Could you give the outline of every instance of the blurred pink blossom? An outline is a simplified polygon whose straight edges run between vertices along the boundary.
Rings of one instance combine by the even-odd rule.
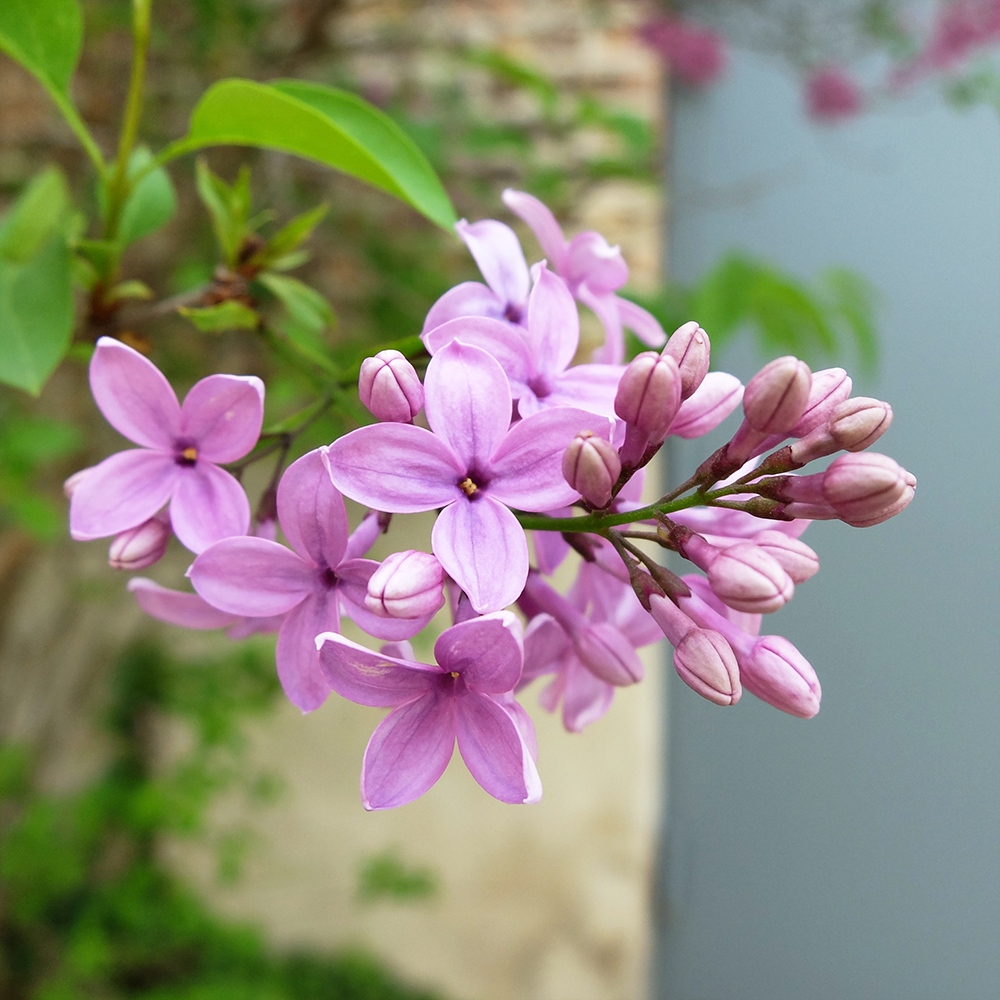
[[[857,115],[864,107],[864,97],[860,87],[842,68],[832,65],[817,68],[806,81],[805,94],[807,112],[814,120],[830,124]]]
[[[693,87],[701,87],[715,82],[725,70],[727,58],[725,38],[708,28],[668,15],[655,18],[640,28],[638,34],[641,40],[656,50],[669,65],[671,73],[682,82]]]

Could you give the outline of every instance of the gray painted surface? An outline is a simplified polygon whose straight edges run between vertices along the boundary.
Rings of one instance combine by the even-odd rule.
[[[671,265],[682,281],[697,276],[726,249],[738,245],[766,255],[805,277],[839,263],[870,276],[881,292],[882,375],[855,389],[891,400],[897,420],[879,446],[919,478],[917,499],[902,516],[870,530],[820,522],[804,537],[819,553],[823,569],[764,627],[795,642],[817,669],[824,691],[822,713],[808,723],[786,716],[748,696],[733,710],[705,704],[673,676],[670,689],[669,802],[659,894],[657,997],[666,1000],[987,1000],[1000,992],[1000,606],[998,602],[1000,453],[1000,129],[991,111],[958,114],[926,95],[836,129],[819,129],[804,121],[795,84],[756,57],[739,56],[721,87],[679,101],[676,111]],[[747,379],[763,361],[745,346],[725,354],[720,365]],[[702,451],[685,444],[674,453],[673,470],[686,475]]]

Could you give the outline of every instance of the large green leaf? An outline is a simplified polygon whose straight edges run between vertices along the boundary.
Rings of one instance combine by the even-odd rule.
[[[219,81],[206,92],[194,110],[188,135],[169,149],[172,155],[214,145],[246,145],[280,150],[314,160],[355,177],[396,196],[444,228],[451,229],[456,219],[454,209],[429,163],[407,135],[389,117],[355,95],[318,84],[289,80],[266,84],[237,79]]]
[[[32,181],[0,223],[0,381],[37,394],[69,346],[73,322],[70,255],[64,222],[68,199],[64,180],[57,170],[49,168]]]
[[[176,212],[177,203],[173,185],[165,170],[158,168],[144,174],[132,190],[123,208],[118,230],[119,243],[126,246],[156,231],[168,222]],[[135,176],[149,164],[153,157],[145,147],[134,149],[129,162],[129,174]]]
[[[36,76],[49,90],[66,94],[79,57],[83,28],[81,9],[77,0],[0,0],[0,48]]]

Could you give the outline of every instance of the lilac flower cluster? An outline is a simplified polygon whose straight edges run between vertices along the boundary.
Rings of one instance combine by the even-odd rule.
[[[197,629],[228,628],[231,636],[277,631],[277,671],[288,698],[304,712],[318,708],[332,691],[354,702],[391,709],[368,743],[361,774],[362,800],[369,810],[398,806],[423,794],[443,774],[455,745],[485,791],[505,802],[534,802],[541,794],[534,726],[516,697],[532,680],[547,677],[541,703],[576,733],[608,712],[616,688],[639,683],[645,670],[636,650],[665,636],[674,647],[674,668],[694,692],[719,705],[734,705],[744,689],[781,710],[807,719],[819,711],[820,685],[807,660],[782,636],[760,634],[763,615],[779,610],[818,569],[818,558],[799,538],[812,520],[836,518],[863,528],[902,511],[914,495],[915,479],[890,458],[866,451],[892,422],[888,403],[851,396],[851,379],[839,367],[814,373],[796,357],[778,358],[744,386],[731,375],[710,371],[710,338],[695,321],[667,338],[653,317],[617,294],[629,275],[619,249],[592,232],[566,240],[547,207],[525,193],[507,191],[503,199],[534,230],[547,258],[529,268],[514,230],[494,219],[456,226],[487,282],[459,284],[432,306],[421,337],[429,358],[423,377],[400,351],[383,350],[360,366],[359,398],[377,419],[279,469],[252,534],[249,502],[239,482],[220,467],[252,452],[262,425],[263,387],[257,378],[215,374],[194,385],[182,407],[162,374],[138,352],[108,337],[97,342],[90,373],[95,401],[113,426],[141,447],[114,455],[69,480],[71,534],[79,540],[113,536],[109,559],[116,568],[139,570],[161,558],[172,531],[196,556],[187,573],[194,591],[172,590],[140,577],[128,584],[142,607],[158,619]],[[742,403],[744,419],[734,435],[680,487],[648,504],[641,501],[644,469],[671,435],[694,439],[715,428]],[[430,553],[401,549],[380,563],[364,557],[391,515],[435,510]],[[596,358],[574,364],[579,351],[578,301],[594,311],[608,335]],[[418,661],[409,643],[446,605],[452,624],[436,638],[433,664]],[[702,572],[678,577],[650,554],[652,547],[674,552]],[[339,634],[342,613],[383,646],[374,651]],[[563,594],[552,577],[572,551],[580,558],[574,580]],[[623,364],[625,327],[655,348]],[[370,509],[351,533],[344,496]],[[823,472],[797,474],[809,462],[843,452]]]

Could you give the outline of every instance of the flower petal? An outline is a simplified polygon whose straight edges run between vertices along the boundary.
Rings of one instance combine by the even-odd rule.
[[[596,677],[582,664],[576,656],[569,656],[567,662],[563,695],[563,722],[566,729],[571,732],[581,732],[584,727],[600,719],[609,709],[614,697],[615,688]]]
[[[545,575],[551,575],[564,560],[570,549],[562,534],[554,531],[536,531],[532,534],[535,556],[535,562],[539,571]]]
[[[444,772],[454,750],[455,740],[455,699],[436,688],[393,710],[376,728],[367,746],[361,773],[361,794],[364,807],[369,810],[392,808],[413,801],[432,787]]]
[[[698,437],[711,431],[735,410],[742,400],[744,387],[735,376],[722,372],[709,372],[697,390],[687,399],[683,401],[667,433],[689,439]]]
[[[504,506],[489,496],[484,496],[473,503],[463,498],[447,507],[439,514],[432,531],[432,549],[446,571],[466,593],[474,609],[481,614],[502,610],[518,598],[527,578],[529,558],[524,532],[514,515]]]
[[[226,538],[207,548],[197,557],[187,573],[198,593],[213,606],[234,614],[252,617],[263,617],[288,612],[319,588],[318,571],[295,553],[281,544],[252,536]]]
[[[570,647],[570,640],[563,629],[552,616],[546,613],[541,613],[532,618],[525,633],[524,640],[524,668],[519,686],[522,686],[530,680],[555,670],[559,661]]]
[[[506,304],[492,290],[482,283],[470,281],[461,283],[443,294],[432,306],[425,319],[421,339],[426,343],[428,334],[440,325],[456,318],[476,316],[487,317],[500,321],[504,318]]]
[[[368,552],[382,532],[382,527],[379,522],[379,516],[377,511],[369,511],[358,526],[348,537],[347,543],[343,557],[344,561],[366,556]]]
[[[435,644],[435,660],[444,671],[459,672],[468,689],[484,693],[497,694],[513,691],[521,675],[524,655],[523,646],[523,629],[519,620],[510,612],[502,611],[463,622],[444,631]]]
[[[532,357],[524,337],[508,324],[481,317],[466,317],[447,322],[431,331],[424,339],[429,352],[434,355],[454,339],[461,339],[463,343],[479,347],[491,354],[500,364],[510,381],[512,395],[517,399],[524,391],[533,371]]]
[[[277,506],[279,523],[292,548],[301,556],[322,567],[336,568],[342,559],[347,545],[348,523],[343,498],[331,480],[328,462],[324,461],[323,449],[317,449],[296,460],[283,474],[277,490]]]
[[[371,650],[336,633],[325,633],[316,638],[321,666],[329,683],[337,693],[355,703],[375,707],[394,707],[416,699],[437,686],[442,671],[435,667]]]
[[[635,303],[621,296],[616,296],[616,303],[621,324],[626,328],[632,331],[643,343],[655,348],[661,348],[666,342],[667,336],[658,320],[649,312]]]
[[[611,423],[608,418],[575,408],[559,407],[545,410],[525,418],[512,427],[495,453],[490,466],[489,494],[509,506],[532,511],[546,511],[570,504],[580,495],[568,485],[562,474],[562,456],[577,432],[588,430],[610,441]]]
[[[562,278],[547,268],[543,262],[532,269],[536,279],[528,304],[528,337],[535,355],[537,371],[550,377],[561,374],[571,363],[579,345],[579,316],[573,297]]]
[[[221,539],[247,534],[250,524],[250,512],[249,501],[241,485],[231,474],[209,462],[199,461],[190,468],[177,466],[181,472],[174,490],[170,510],[172,526],[177,537],[191,551],[198,553]]]
[[[378,510],[399,513],[408,513],[432,509],[449,503],[462,494],[457,485],[466,469],[445,442],[424,428],[398,423],[383,423],[359,428],[335,440],[329,447],[330,476],[339,490],[352,499]]]
[[[206,377],[195,384],[189,392],[182,406],[180,437],[192,439],[197,445],[200,456],[209,462],[222,463],[232,462],[244,456],[253,448],[259,438],[263,417],[264,384],[257,376],[240,376],[217,374]]]
[[[317,636],[339,628],[339,616],[337,599],[333,590],[313,593],[287,614],[280,628],[276,648],[276,661],[278,677],[289,700],[303,712],[310,712],[321,706],[328,696],[331,687],[320,665],[316,642]]]
[[[489,696],[469,690],[457,699],[456,725],[459,750],[470,772],[483,789],[501,801],[512,803],[533,803],[539,801],[542,791],[540,779],[529,748],[521,735],[517,725],[507,712]]]
[[[619,299],[612,293],[596,294],[585,282],[575,288],[575,297],[597,315],[605,330],[605,344],[593,352],[592,360],[599,363],[618,364],[622,362],[624,357],[624,337],[617,303]]]
[[[145,522],[160,510],[169,499],[183,471],[170,454],[146,449],[132,449],[111,455],[98,465],[87,470],[73,490],[70,502],[70,534],[76,540],[84,541],[114,535]]]
[[[138,444],[159,450],[172,451],[181,426],[181,409],[172,387],[156,366],[132,348],[110,337],[100,337],[92,357],[89,372],[91,389],[96,403],[109,423],[123,435]]]
[[[147,614],[164,622],[199,630],[217,629],[235,624],[243,619],[239,616],[221,611],[213,607],[198,594],[165,588],[147,578],[135,577],[128,581],[127,589],[135,595],[138,604]]]
[[[507,189],[502,194],[503,202],[532,229],[541,247],[543,254],[557,273],[563,269],[566,247],[566,242],[560,226],[552,212],[540,201],[528,193]]]
[[[496,220],[483,220],[473,224],[460,220],[455,226],[456,231],[468,247],[488,285],[505,304],[521,305],[527,300],[530,284],[529,271],[517,236],[509,226]]]
[[[428,364],[425,376],[425,412],[430,429],[460,458],[465,473],[477,465],[483,472],[510,425],[512,398],[507,376],[497,360],[483,349],[453,340],[441,349]]]
[[[568,369],[554,381],[553,390],[545,401],[548,406],[565,406],[579,408],[614,419],[616,415],[614,407],[614,401],[623,370],[621,366],[601,364],[581,364]]]
[[[594,293],[602,295],[620,288],[628,281],[629,269],[622,256],[619,245],[612,247],[602,235],[594,231],[586,231],[576,234],[568,244],[563,272],[567,280],[573,282],[585,282]]]

